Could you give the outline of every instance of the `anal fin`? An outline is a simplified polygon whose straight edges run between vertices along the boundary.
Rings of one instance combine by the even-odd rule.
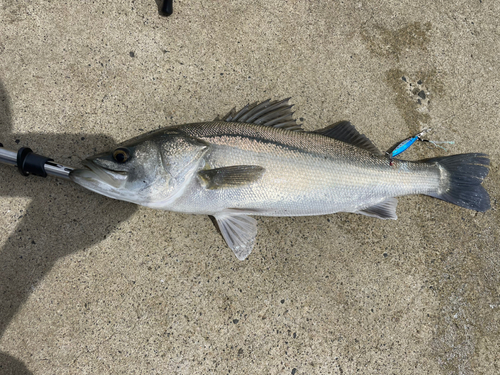
[[[391,219],[396,220],[397,218],[396,209],[398,201],[396,198],[387,198],[387,199],[375,205],[356,212],[355,213],[377,218],[384,219]]]

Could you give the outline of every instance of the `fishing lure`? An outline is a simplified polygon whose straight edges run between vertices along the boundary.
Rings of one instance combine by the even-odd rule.
[[[439,147],[445,151],[448,151],[443,147],[438,144],[454,144],[454,141],[433,141],[425,139],[421,139],[423,135],[431,131],[431,129],[424,129],[424,130],[413,136],[405,139],[397,144],[392,148],[385,153],[388,157],[390,166],[393,166],[394,164],[393,158],[407,150],[409,148],[417,141],[425,142],[433,144],[435,147]]]
[[[390,160],[391,159],[402,153],[412,146],[417,140],[421,141],[425,141],[420,137],[422,136],[431,130],[432,129],[424,129],[424,130],[417,134],[404,140],[399,143],[394,147],[385,153],[389,156]]]

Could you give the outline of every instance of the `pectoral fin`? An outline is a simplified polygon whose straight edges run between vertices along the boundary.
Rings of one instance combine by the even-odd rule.
[[[265,170],[264,167],[248,165],[240,165],[236,166],[232,166],[220,168],[198,171],[198,175],[206,189],[217,189],[227,187],[234,187],[248,184],[260,179]]]
[[[367,208],[363,210],[357,211],[354,213],[362,214],[367,216],[374,217],[382,219],[390,219],[397,220],[396,209],[398,202],[396,198],[388,198],[380,203],[376,205]]]
[[[243,214],[237,214],[221,213],[214,216],[217,222],[219,228],[225,240],[236,256],[239,260],[243,260],[248,257],[252,250],[257,232],[257,223],[255,219]]]

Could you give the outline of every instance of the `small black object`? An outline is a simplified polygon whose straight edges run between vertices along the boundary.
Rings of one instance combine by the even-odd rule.
[[[173,12],[173,0],[164,0],[161,10],[161,14],[165,15],[166,16],[170,16]]]
[[[38,176],[44,177],[48,176],[45,170],[45,163],[54,159],[49,158],[33,153],[31,149],[23,147],[18,150],[17,156],[17,165],[19,170],[22,175],[27,176],[31,174]]]

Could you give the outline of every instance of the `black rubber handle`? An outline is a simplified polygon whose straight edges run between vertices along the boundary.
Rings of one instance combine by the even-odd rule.
[[[43,177],[47,177],[47,174],[45,170],[45,163],[49,161],[53,161],[53,159],[49,158],[33,153],[31,149],[23,147],[18,150],[17,156],[17,165],[19,170],[22,175],[27,176],[30,174]]]
[[[164,0],[161,10],[161,13],[166,16],[170,16],[173,12],[173,0]]]

